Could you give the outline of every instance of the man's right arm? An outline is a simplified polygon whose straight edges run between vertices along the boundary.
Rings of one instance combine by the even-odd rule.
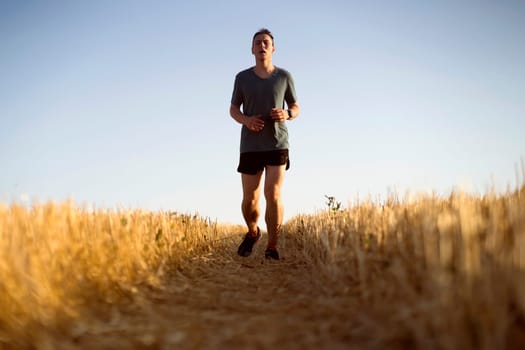
[[[230,104],[230,114],[233,119],[239,123],[247,127],[249,130],[257,132],[262,130],[264,126],[264,122],[260,115],[248,117],[241,112],[240,107],[234,104]]]
[[[240,109],[240,106],[237,106],[233,104],[231,104],[230,107],[230,114],[233,119],[239,123],[245,125],[246,121],[246,120],[248,117],[243,114]]]

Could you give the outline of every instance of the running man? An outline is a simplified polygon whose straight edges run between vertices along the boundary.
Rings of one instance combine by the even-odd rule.
[[[242,212],[248,231],[238,249],[238,255],[245,257],[251,255],[254,245],[262,238],[258,222],[260,213],[259,202],[261,191],[261,180],[264,172],[265,219],[268,235],[268,241],[264,257],[279,260],[277,247],[283,219],[284,211],[281,194],[285,171],[289,169],[288,133],[286,122],[298,117],[300,110],[291,73],[272,64],[272,56],[275,51],[273,34],[264,28],[253,34],[251,51],[255,58],[255,66],[240,72],[236,75],[229,113],[233,119],[242,125],[240,145],[240,158],[237,170],[241,175],[243,193]]]

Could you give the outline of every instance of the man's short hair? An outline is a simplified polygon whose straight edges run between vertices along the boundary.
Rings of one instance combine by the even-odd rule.
[[[262,28],[254,34],[252,40],[252,45],[254,41],[256,36],[262,34],[266,34],[270,36],[272,40],[272,45],[274,42],[274,38],[272,34],[269,29],[265,28]]]

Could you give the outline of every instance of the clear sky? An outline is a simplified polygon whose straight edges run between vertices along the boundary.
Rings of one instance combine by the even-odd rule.
[[[443,194],[458,186],[483,194],[493,184],[500,189],[516,186],[516,171],[525,152],[525,1],[280,1],[122,1],[5,1],[0,3],[0,202],[68,199],[101,208],[140,208],[198,214],[223,222],[241,223],[241,185],[237,167],[240,129],[228,113],[235,74],[255,64],[250,51],[252,33],[265,26],[275,34],[274,64],[292,72],[302,114],[289,124],[291,164],[284,186],[285,219],[325,208],[325,195],[333,195],[344,204],[369,196],[382,199],[389,193],[432,191]]]

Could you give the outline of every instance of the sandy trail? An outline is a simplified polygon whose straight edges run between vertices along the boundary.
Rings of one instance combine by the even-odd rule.
[[[344,289],[319,283],[312,269],[291,241],[281,249],[282,261],[272,261],[264,259],[265,238],[257,245],[252,256],[243,259],[234,253],[242,237],[236,236],[227,239],[205,256],[196,257],[190,266],[177,271],[168,279],[168,283],[163,290],[149,293],[141,301],[113,310],[111,319],[84,328],[69,344],[80,348],[114,349],[132,348],[137,349],[248,349],[334,349],[351,347],[348,329],[352,328],[352,300]]]

